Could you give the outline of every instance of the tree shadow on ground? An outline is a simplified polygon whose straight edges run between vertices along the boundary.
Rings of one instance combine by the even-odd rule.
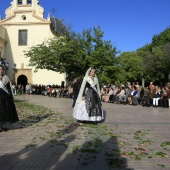
[[[120,151],[117,140],[117,137],[112,137],[105,141],[102,140],[94,135],[89,138],[81,138],[80,135],[84,128],[78,123],[73,123],[59,130],[52,130],[50,134],[51,139],[47,141],[37,141],[37,144],[32,145],[22,146],[23,147],[18,146],[18,152],[15,144],[13,150],[10,146],[9,151],[8,150],[3,155],[1,151],[0,162],[0,169],[17,169],[15,170],[24,169],[42,169],[47,170],[51,169],[60,170],[75,170],[79,169],[84,170],[82,169],[95,170],[109,170],[113,168],[116,168],[124,170],[128,170],[127,165],[127,160],[121,157]],[[7,140],[2,140],[0,145],[5,147],[0,149],[5,149],[10,144],[6,145]],[[61,138],[57,135],[62,134]],[[75,131],[78,129],[79,127],[79,131]],[[2,143],[4,141],[4,145]]]
[[[79,169],[84,170],[88,169],[89,170],[109,170],[113,169],[122,170],[133,170],[132,168],[128,168],[128,163],[126,158],[122,157],[121,156],[117,141],[117,137],[110,137],[106,142],[102,142],[102,140],[98,138],[94,138],[85,142],[82,146],[79,146],[75,147],[71,154],[68,154],[65,158],[65,159],[55,165],[56,170],[68,169],[70,166],[70,170],[75,169]],[[72,160],[71,164],[70,160]],[[46,167],[49,168],[51,167]]]
[[[6,140],[1,140],[1,145],[2,146],[4,146],[4,148],[1,147],[0,166],[0,169],[6,170],[7,169],[17,169],[15,170],[24,169],[46,169],[46,166],[50,163],[51,170],[52,168],[53,170],[53,165],[58,162],[60,158],[64,155],[68,148],[67,147],[66,143],[68,144],[72,142],[75,138],[76,135],[72,134],[77,128],[80,125],[76,123],[73,123],[64,128],[59,131],[52,131],[54,136],[55,132],[56,134],[60,133],[64,135],[66,135],[66,137],[62,137],[62,139],[58,139],[58,135],[51,137],[47,142],[42,140],[37,141],[38,144],[35,144],[31,143],[30,145],[19,146],[19,145],[15,146],[14,148],[10,147],[8,151],[8,149],[6,149]],[[22,144],[23,145],[24,142],[18,140],[19,144],[21,142]],[[2,154],[2,150],[6,150],[4,154]],[[17,151],[17,147],[18,149],[20,151]],[[3,141],[4,143],[3,145],[2,143]],[[8,146],[9,148],[9,144],[8,142]]]

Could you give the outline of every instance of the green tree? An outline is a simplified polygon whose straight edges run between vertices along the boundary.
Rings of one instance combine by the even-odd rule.
[[[86,70],[90,67],[95,67],[99,75],[100,82],[101,81],[105,80],[105,74],[108,70],[108,66],[113,68],[115,56],[117,52],[116,47],[112,47],[111,42],[103,40],[104,32],[101,31],[100,27],[96,27],[98,28],[88,29],[83,31],[82,34],[78,34],[70,30],[66,32],[65,36],[61,37],[57,36],[56,37],[41,44],[32,47],[27,51],[25,53],[26,56],[29,57],[29,66],[35,67],[35,72],[39,69],[46,69],[51,70],[62,73],[65,72],[67,75],[67,80],[71,80],[76,77],[83,77]]]
[[[116,58],[116,62],[117,68],[116,77],[117,83],[125,82],[129,81],[133,82],[134,81],[138,81],[142,79],[143,75],[142,58],[139,56],[138,56],[136,52],[125,52]]]
[[[168,26],[168,28],[159,34],[158,35],[154,35],[152,39],[152,44],[151,42],[152,47],[163,45],[170,42],[170,29]]]
[[[170,28],[167,28],[166,30],[157,35],[154,35],[152,39],[152,43],[150,44],[148,44],[141,48],[137,50],[138,55],[142,57],[143,65],[143,69],[144,77],[148,82],[151,81],[158,83],[161,82],[166,83],[168,80],[168,76],[170,72],[170,49],[169,51],[170,45]]]
[[[114,77],[113,75],[114,69],[115,56],[117,53],[117,48],[112,46],[110,41],[107,41],[103,40],[104,31],[103,33],[100,28],[99,26],[98,28],[94,28],[93,31],[91,30],[88,31],[91,32],[91,39],[90,37],[91,42],[88,41],[88,48],[89,46],[91,47],[90,51],[87,55],[87,61],[88,65],[97,68],[98,76],[100,82],[103,83],[107,83],[111,82]]]

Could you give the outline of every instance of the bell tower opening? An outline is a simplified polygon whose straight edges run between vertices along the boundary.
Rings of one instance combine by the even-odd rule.
[[[18,0],[18,5],[22,5],[22,0]]]
[[[27,0],[27,4],[29,5],[32,4],[32,0]]]
[[[32,4],[32,0],[17,0],[17,4],[20,5],[31,5]]]

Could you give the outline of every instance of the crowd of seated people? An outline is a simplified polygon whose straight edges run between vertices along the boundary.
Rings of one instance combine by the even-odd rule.
[[[170,82],[163,86],[154,85],[152,82],[147,87],[143,87],[139,86],[138,81],[137,83],[133,83],[127,82],[126,84],[114,85],[110,84],[102,86],[101,89],[101,100],[104,102],[113,103],[118,104],[131,105],[135,106],[140,105],[144,107],[151,107],[149,106],[157,107],[161,107],[170,108]],[[62,87],[58,85],[31,85],[30,94],[41,95],[52,97],[59,97],[64,98],[62,97],[72,98],[72,94],[69,90],[69,87]],[[17,91],[19,94],[20,90],[25,91],[22,89],[24,89],[22,85],[17,86]]]
[[[120,104],[127,104],[137,106],[135,105],[140,105],[144,107],[149,107],[151,106],[156,107],[160,107],[169,108],[170,104],[170,83],[167,83],[164,87],[156,85],[153,85],[152,81],[148,87],[142,87],[137,83],[132,83],[132,85],[129,84],[129,82],[125,85],[121,84],[113,87],[112,85],[106,85],[101,88],[101,99],[104,103],[105,102]]]
[[[67,97],[71,98],[71,94],[69,92],[68,87],[62,87],[58,85],[39,85],[35,84],[37,85],[31,85],[30,92],[30,94],[36,95],[40,95],[52,97]]]
[[[67,87],[55,87],[48,85],[50,86],[47,86],[45,91],[43,92],[45,92],[45,96],[54,97],[60,97],[65,98],[63,97],[71,98],[71,93],[70,95],[69,91]]]

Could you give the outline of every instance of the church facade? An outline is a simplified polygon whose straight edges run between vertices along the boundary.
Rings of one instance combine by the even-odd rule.
[[[59,28],[59,23],[53,23],[59,21],[56,19],[48,17],[46,20],[44,17],[44,9],[39,4],[38,0],[13,0],[10,7],[5,10],[6,18],[4,19],[0,19],[0,58],[6,60],[9,64],[9,66],[6,73],[9,77],[12,82],[16,84],[21,84],[25,85],[29,83],[30,84],[37,84],[50,85],[48,84],[66,85],[66,75],[62,74],[52,71],[44,69],[43,70],[39,69],[38,72],[34,72],[34,68],[28,66],[29,60],[24,54],[24,51],[28,51],[30,47],[35,46],[44,42],[54,37],[53,30],[54,28],[56,32],[58,28],[54,27],[56,24]],[[62,36],[62,32],[60,35]]]

